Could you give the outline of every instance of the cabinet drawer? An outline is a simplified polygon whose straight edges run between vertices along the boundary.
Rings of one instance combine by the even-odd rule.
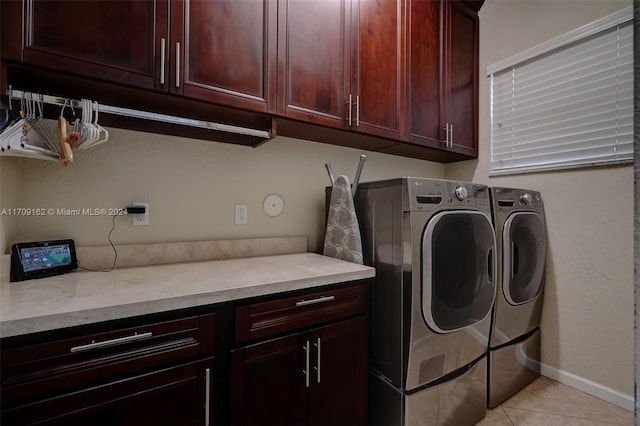
[[[366,313],[368,304],[367,284],[362,284],[343,288],[305,293],[294,297],[288,297],[272,301],[250,304],[236,308],[235,314],[236,324],[236,342],[240,343],[274,335],[352,316]]]
[[[202,360],[183,363],[114,381],[59,395],[2,411],[0,413],[3,426],[42,424],[53,424],[69,426],[158,425],[206,425],[205,419],[211,415],[211,389],[206,386],[212,382],[205,380],[213,367],[212,358]]]
[[[64,390],[119,377],[160,366],[212,353],[214,349],[214,314],[201,316],[195,316],[174,320],[144,324],[135,327],[121,328],[41,343],[23,346],[17,348],[2,350],[2,386],[1,390],[3,407],[12,402],[44,396]]]

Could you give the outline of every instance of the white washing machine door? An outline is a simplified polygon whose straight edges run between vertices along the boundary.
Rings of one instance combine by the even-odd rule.
[[[450,333],[474,325],[487,317],[493,305],[496,289],[494,279],[496,275],[495,238],[493,227],[489,218],[480,211],[444,211],[436,214],[430,219],[425,227],[422,238],[422,308],[423,318],[431,329],[440,333]]]
[[[544,280],[546,244],[543,220],[538,214],[531,212],[516,212],[508,217],[503,228],[502,242],[503,246],[503,281],[502,289],[505,299],[512,305],[517,305],[529,302],[537,297],[542,289]]]

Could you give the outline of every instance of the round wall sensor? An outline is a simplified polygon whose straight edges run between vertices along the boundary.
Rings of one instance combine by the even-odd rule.
[[[283,200],[279,195],[275,194],[269,194],[265,199],[263,203],[263,209],[266,214],[271,217],[275,217],[281,214],[284,208],[284,204]]]

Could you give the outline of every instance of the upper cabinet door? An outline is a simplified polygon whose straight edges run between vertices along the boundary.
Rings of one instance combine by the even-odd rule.
[[[260,112],[275,112],[277,25],[277,5],[275,0],[236,1],[230,0],[179,0],[172,2],[171,74],[171,91],[193,98]]]
[[[479,34],[479,23],[477,12],[462,2],[449,1],[448,14],[447,48],[446,77],[447,122],[450,127],[450,150],[462,154],[473,156],[477,156],[478,110],[478,82],[479,50],[478,46]]]
[[[278,41],[278,114],[284,116],[333,127],[344,128],[347,107],[346,100],[349,92],[350,42],[350,0],[280,0],[278,8]]]
[[[408,0],[408,15],[407,60],[409,112],[409,140],[413,143],[443,149],[472,157],[477,156],[478,61],[478,32],[479,28],[477,11],[464,2],[447,0],[436,1]]]
[[[168,38],[168,1],[139,0],[125,1],[70,1],[26,0],[24,7],[26,21],[23,59],[25,63],[68,73],[149,89],[161,89],[159,77],[162,70],[161,40]]]
[[[395,139],[402,139],[404,129],[401,118],[405,113],[402,34],[404,29],[402,20],[404,0],[353,0],[352,9],[352,70],[351,89],[352,111],[351,128],[357,131]]]
[[[444,76],[442,51],[444,2],[438,1],[407,0],[408,29],[407,36],[407,78],[409,106],[408,118],[409,122],[409,140],[415,143],[445,149],[444,118]]]

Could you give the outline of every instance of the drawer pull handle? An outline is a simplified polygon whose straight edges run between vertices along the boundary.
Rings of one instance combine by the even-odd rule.
[[[146,332],[141,334],[135,333],[134,335],[98,342],[93,342],[89,344],[82,345],[73,347],[70,350],[71,353],[86,351],[105,347],[123,344],[149,338],[152,336],[152,332]]]
[[[210,368],[206,368],[205,373],[205,426],[210,426],[210,402],[211,380],[211,375]]]
[[[306,300],[301,300],[295,304],[297,307],[309,305],[326,302],[332,301],[336,298],[333,296],[323,296],[316,299]]]
[[[310,384],[310,371],[309,367],[310,363],[310,342],[307,340],[304,347],[303,348],[305,352],[305,370],[304,368],[303,373],[305,376],[305,387],[309,388]]]

